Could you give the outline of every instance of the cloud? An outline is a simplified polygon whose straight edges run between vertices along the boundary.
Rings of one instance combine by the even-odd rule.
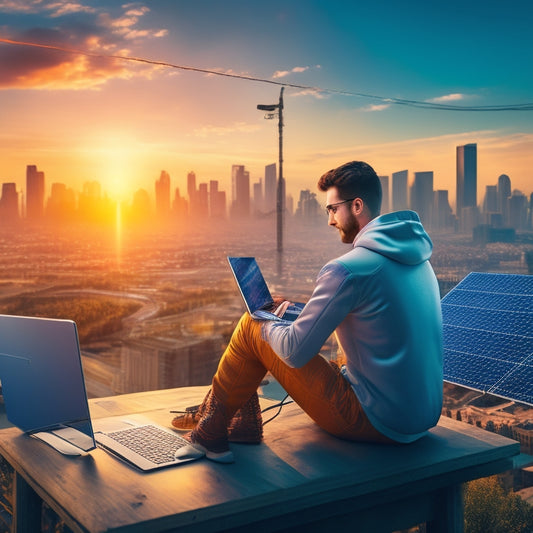
[[[426,100],[426,102],[431,103],[445,103],[454,102],[458,101],[463,100],[467,97],[466,95],[459,93],[454,93],[446,95],[445,95]]]
[[[247,133],[259,130],[259,126],[255,124],[248,124],[244,122],[237,122],[232,125],[228,126],[221,126],[207,125],[200,128],[195,129],[193,133],[194,137],[200,137],[204,138],[210,135],[222,136],[238,132],[242,132]]]
[[[28,19],[28,29],[19,29],[12,25],[0,27],[0,88],[65,89],[78,89],[97,88],[114,78],[150,77],[157,68],[153,65],[130,63],[108,55],[127,56],[131,45],[141,43],[150,38],[160,38],[167,35],[167,30],[163,28],[154,29],[142,27],[142,18],[150,9],[139,4],[125,4],[115,13],[87,6],[80,2],[60,0],[56,1],[30,0],[18,3],[13,0],[0,0],[0,12],[17,13],[19,19],[26,14],[40,14],[42,22],[40,27],[34,27],[34,18]],[[15,41],[22,44],[14,44],[6,41]]]
[[[372,104],[365,107],[361,108],[361,111],[368,112],[376,112],[383,111],[389,108],[390,108],[391,104],[387,103],[383,104]]]
[[[54,2],[49,4],[48,8],[51,12],[51,16],[55,18],[70,14],[79,13],[93,13],[97,11],[92,7],[88,6],[75,2],[65,2]]]
[[[301,90],[297,92],[294,92],[290,94],[291,97],[308,96],[312,96],[317,99],[325,99],[329,97],[329,95],[320,89],[316,88],[307,88]]]
[[[285,77],[293,73],[302,73],[310,69],[312,67],[307,66],[303,67],[297,66],[289,70],[279,70],[275,72],[272,76],[272,78],[277,79]],[[315,65],[314,69],[315,68],[320,68],[320,65]]]
[[[50,1],[38,0],[0,0],[0,12],[13,13],[22,13],[31,14],[48,12],[50,17],[58,17],[69,14],[78,13],[92,13],[97,12],[95,8],[78,2],[63,0]]]

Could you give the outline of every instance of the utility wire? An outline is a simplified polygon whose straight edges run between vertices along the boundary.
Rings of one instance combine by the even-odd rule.
[[[41,48],[97,58],[104,58],[141,63],[170,68],[244,80],[281,86],[304,90],[308,90],[325,93],[344,95],[376,100],[388,104],[402,105],[411,107],[427,109],[453,111],[529,111],[533,110],[533,103],[512,104],[506,105],[472,106],[466,106],[388,97],[351,91],[296,84],[220,71],[216,70],[176,64],[164,61],[153,60],[139,57],[108,54],[101,54],[77,49],[73,49],[60,46],[20,41],[0,37],[0,43],[31,47]]]

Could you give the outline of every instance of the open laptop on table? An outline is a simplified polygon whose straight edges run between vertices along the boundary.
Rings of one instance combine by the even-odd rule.
[[[275,310],[274,300],[270,292],[255,257],[230,257],[227,258],[231,269],[246,307],[251,317],[257,320],[294,321],[299,315],[305,304],[301,303],[292,303],[284,309],[287,304],[280,306]]]
[[[8,420],[26,433],[47,443],[62,453],[70,455],[83,455],[95,449],[97,445],[130,464],[144,471],[180,464],[203,457],[203,453],[195,448],[186,440],[171,430],[154,424],[137,425],[127,421],[115,418],[104,419],[105,431],[94,432],[90,416],[83,372],[76,325],[73,321],[56,319],[0,315],[0,381]]]

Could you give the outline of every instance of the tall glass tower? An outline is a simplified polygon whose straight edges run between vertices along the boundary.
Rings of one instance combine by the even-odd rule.
[[[460,219],[463,208],[473,207],[477,207],[477,144],[472,143],[461,146],[457,146],[456,151],[456,214]]]
[[[45,176],[43,171],[38,171],[36,165],[27,165],[26,180],[26,218],[35,220],[42,218],[44,213]]]

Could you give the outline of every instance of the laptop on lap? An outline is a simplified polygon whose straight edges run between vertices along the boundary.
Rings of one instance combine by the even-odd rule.
[[[276,312],[274,300],[269,290],[263,275],[255,258],[253,257],[234,257],[230,256],[227,259],[246,307],[251,317],[257,320],[294,321],[299,315],[305,304],[301,303],[290,303],[283,313],[275,314]]]

